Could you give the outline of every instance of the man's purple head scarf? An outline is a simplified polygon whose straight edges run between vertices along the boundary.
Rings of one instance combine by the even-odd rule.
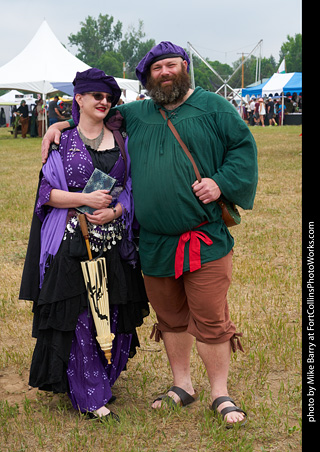
[[[79,122],[80,115],[79,110],[79,106],[75,98],[75,94],[83,94],[89,92],[102,92],[112,94],[113,98],[112,107],[116,105],[121,95],[121,90],[115,79],[111,76],[107,76],[103,71],[96,68],[91,68],[87,70],[82,72],[77,72],[75,79],[73,80],[74,90],[74,95],[72,109],[72,116],[76,126]]]
[[[147,81],[147,76],[150,66],[157,61],[168,58],[180,57],[187,61],[188,65],[187,70],[189,73],[189,68],[190,62],[189,58],[187,54],[183,48],[172,43],[168,41],[163,41],[151,49],[139,63],[136,68],[136,75],[138,79],[139,79],[143,86],[145,86]]]

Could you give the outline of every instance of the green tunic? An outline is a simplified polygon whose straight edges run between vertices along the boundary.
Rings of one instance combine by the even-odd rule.
[[[174,275],[174,264],[176,248],[181,234],[195,228],[202,222],[209,222],[196,230],[204,232],[214,242],[210,246],[201,241],[201,263],[218,259],[229,253],[235,242],[221,219],[221,210],[215,201],[205,206],[194,194],[191,187],[196,179],[192,165],[160,114],[158,106],[150,99],[131,103],[118,107],[124,118],[129,140],[128,150],[131,160],[133,191],[136,217],[140,224],[140,254],[143,271],[146,275],[162,277]],[[244,209],[252,209],[255,195],[258,174],[257,165],[257,151],[254,139],[245,123],[231,104],[221,97],[197,87],[188,100],[176,109],[167,113],[195,160],[202,177],[210,177],[215,180],[224,196]],[[185,249],[183,271],[189,271],[188,242]]]

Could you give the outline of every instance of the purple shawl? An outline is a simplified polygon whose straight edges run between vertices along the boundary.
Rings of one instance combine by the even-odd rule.
[[[68,209],[64,209],[52,208],[51,212],[44,219],[41,230],[41,246],[39,266],[40,268],[40,289],[42,286],[47,259],[51,256],[55,256],[59,248],[65,229]],[[50,154],[46,164],[43,167],[43,174],[45,178],[52,187],[63,190],[68,191],[67,183],[63,166],[59,152],[54,149]]]

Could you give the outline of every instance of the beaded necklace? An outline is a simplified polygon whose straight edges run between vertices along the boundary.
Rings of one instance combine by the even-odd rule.
[[[93,149],[97,151],[103,139],[104,135],[104,124],[100,133],[96,138],[92,139],[87,138],[82,132],[79,126],[77,127],[79,135],[84,144],[91,147]]]

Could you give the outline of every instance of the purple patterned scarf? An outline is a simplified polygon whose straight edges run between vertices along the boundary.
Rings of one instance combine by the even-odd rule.
[[[52,210],[44,219],[41,230],[41,243],[40,260],[39,264],[40,268],[40,289],[42,286],[43,280],[46,267],[47,261],[50,256],[55,256],[59,248],[65,229],[68,209],[52,208]],[[68,190],[66,179],[61,157],[58,151],[52,150],[46,163],[43,167],[43,175],[53,188],[69,191]]]

